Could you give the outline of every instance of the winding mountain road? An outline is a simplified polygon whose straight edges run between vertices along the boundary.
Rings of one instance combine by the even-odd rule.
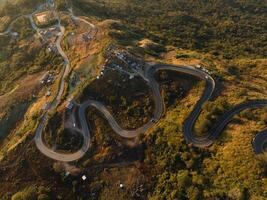
[[[48,119],[48,111],[56,108],[60,102],[64,90],[65,80],[69,73],[70,69],[70,63],[67,56],[61,47],[61,43],[65,30],[65,28],[59,24],[61,32],[56,42],[57,50],[64,60],[64,68],[60,80],[60,85],[58,89],[57,94],[53,101],[48,106],[36,130],[35,141],[37,148],[45,155],[52,159],[64,162],[69,162],[77,160],[84,156],[90,146],[91,140],[90,141],[91,133],[86,117],[86,109],[89,107],[94,107],[102,113],[114,131],[123,138],[135,138],[140,134],[146,132],[160,120],[164,111],[164,103],[160,91],[160,87],[154,76],[157,71],[166,70],[174,71],[182,73],[189,74],[205,81],[205,89],[201,97],[184,123],[183,131],[186,142],[191,143],[195,146],[200,147],[206,147],[211,145],[220,135],[227,124],[232,120],[233,116],[245,109],[262,107],[267,106],[267,100],[259,100],[251,101],[239,105],[224,114],[219,121],[208,133],[202,136],[197,136],[193,130],[195,124],[202,110],[202,106],[205,102],[209,101],[215,89],[216,84],[214,79],[207,73],[201,69],[190,66],[178,66],[163,64],[148,64],[143,75],[142,76],[152,90],[153,97],[155,104],[155,109],[153,118],[146,124],[141,127],[134,130],[126,130],[122,129],[111,114],[103,104],[99,102],[90,100],[83,102],[79,107],[79,118],[81,126],[81,131],[84,139],[82,147],[77,152],[71,153],[64,153],[53,150],[45,145],[42,137],[42,133]],[[267,130],[264,130],[256,135],[252,142],[253,147],[256,154],[263,153],[264,151],[264,146],[267,141]],[[76,17],[72,15],[73,19],[82,21],[88,24],[93,28],[96,27],[84,19]],[[13,21],[4,33],[0,33],[0,36],[8,34],[12,30]],[[38,32],[38,29],[33,22],[32,15],[27,15],[34,29]]]
[[[200,147],[206,147],[211,145],[220,135],[227,124],[232,120],[233,116],[241,112],[242,110],[252,108],[258,108],[267,106],[267,100],[263,100],[251,101],[237,106],[224,114],[217,124],[204,136],[196,136],[193,131],[193,128],[197,119],[201,112],[203,104],[207,101],[209,101],[215,89],[215,81],[209,74],[200,69],[190,66],[157,65],[149,65],[146,69],[145,76],[144,74],[145,79],[152,90],[153,97],[155,104],[154,118],[140,128],[133,130],[126,130],[122,129],[111,114],[103,104],[97,101],[87,100],[79,106],[79,118],[81,125],[84,140],[82,148],[77,152],[70,154],[64,154],[50,150],[46,146],[45,151],[41,151],[47,156],[56,160],[67,162],[77,160],[84,156],[90,146],[90,139],[91,135],[86,116],[86,109],[89,107],[94,107],[102,113],[114,131],[123,138],[136,138],[139,134],[144,133],[149,129],[154,126],[156,122],[160,120],[164,110],[164,103],[160,93],[160,89],[159,85],[155,79],[154,76],[157,71],[164,70],[169,70],[187,74],[189,74],[205,81],[206,83],[205,89],[200,99],[197,103],[184,124],[184,135],[187,143],[191,143],[195,146]],[[260,133],[255,137],[253,145],[256,154],[264,152],[263,145],[267,140],[266,130],[265,132]]]
[[[259,154],[263,153],[266,147],[267,146],[263,146],[266,145],[267,141],[267,130],[263,130],[265,131],[262,131],[255,136],[252,142],[253,148],[254,148],[254,152],[257,154]]]
[[[64,61],[64,67],[63,72],[60,78],[60,85],[57,92],[56,96],[52,102],[50,103],[46,109],[45,113],[40,122],[36,130],[35,138],[35,142],[38,149],[45,155],[55,160],[64,161],[64,162],[68,162],[76,160],[82,156],[88,149],[89,143],[88,145],[88,140],[84,139],[84,142],[82,148],[76,152],[72,154],[67,154],[56,152],[48,147],[47,147],[43,141],[42,134],[48,118],[48,111],[55,109],[59,104],[61,101],[65,86],[65,78],[69,75],[70,67],[70,62],[67,56],[63,50],[61,46],[61,42],[63,38],[65,31],[65,27],[61,26],[59,22],[59,26],[61,31],[59,37],[57,38],[56,45],[59,54],[60,54]],[[83,132],[83,136],[84,138],[88,138],[88,132],[84,131],[86,132]],[[86,23],[89,25],[94,29],[96,29],[96,27],[90,23]],[[78,20],[80,19],[78,16],[74,19]],[[81,21],[85,20],[81,18]]]
[[[56,40],[55,45],[59,54],[60,54],[64,61],[64,66],[60,77],[59,86],[55,97],[52,102],[48,103],[48,105],[44,111],[43,115],[37,127],[35,137],[34,139],[37,147],[43,154],[53,159],[67,162],[75,160],[85,153],[89,149],[84,147],[90,145],[88,144],[84,145],[80,150],[72,154],[65,154],[56,152],[45,145],[42,136],[43,130],[46,125],[48,118],[48,112],[54,109],[58,106],[61,101],[65,86],[65,78],[69,75],[70,67],[70,62],[67,55],[63,50],[61,46],[61,42],[63,38],[65,31],[65,27],[60,24],[60,18],[57,25],[60,29],[60,34]],[[10,34],[14,24],[19,17],[24,17],[28,18],[32,27],[37,33],[39,37],[42,37],[39,30],[44,30],[37,27],[33,19],[33,15],[37,13],[41,9],[43,5],[40,5],[33,13],[25,15],[20,15],[12,21],[4,32],[0,32],[0,36],[4,36]],[[81,21],[85,23],[95,30],[96,26],[82,18],[77,17],[72,14],[71,17],[74,17],[76,21]],[[85,133],[83,137],[86,137]],[[95,31],[96,35],[97,31]]]

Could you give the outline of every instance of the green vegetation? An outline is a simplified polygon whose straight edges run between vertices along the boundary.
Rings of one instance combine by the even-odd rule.
[[[145,84],[141,78],[135,78],[129,81],[129,77],[125,75],[122,75],[118,72],[114,72],[110,70],[106,70],[105,75],[98,80],[93,81],[88,87],[84,89],[81,101],[88,99],[96,100],[101,102],[107,107],[118,122],[123,128],[128,129],[132,129],[137,128],[141,126],[145,123],[149,121],[153,114],[154,105],[152,99],[149,88]],[[103,91],[100,94],[99,91]],[[116,80],[115,82],[111,80]]]
[[[35,33],[30,27],[29,20],[25,18],[19,18],[14,24],[13,30],[19,33],[19,38],[12,38],[9,36],[0,36],[0,53],[1,57],[0,62],[0,95],[7,95],[2,97],[3,101],[1,103],[1,115],[5,116],[4,120],[1,116],[0,122],[1,126],[0,131],[0,136],[7,135],[14,126],[24,115],[31,102],[32,94],[28,95],[26,91],[24,96],[22,93],[17,93],[16,99],[12,98],[12,93],[15,92],[18,86],[31,84],[31,80],[26,80],[25,82],[21,82],[25,77],[42,71],[51,70],[57,70],[62,63],[62,59],[57,55],[48,52],[43,48],[38,40],[31,39]],[[10,97],[10,100],[6,99]]]
[[[167,114],[166,119],[162,120],[160,126],[143,140],[148,146],[147,154],[145,162],[154,169],[155,181],[156,182],[149,199],[153,200],[166,199],[245,199],[266,199],[265,180],[264,178],[266,175],[261,166],[267,162],[258,160],[250,149],[250,137],[246,136],[247,134],[252,135],[249,131],[244,131],[247,127],[242,127],[242,136],[239,135],[231,139],[232,141],[227,140],[223,142],[223,149],[216,145],[208,150],[203,150],[188,146],[185,142],[183,137],[182,128],[179,118],[185,119],[179,109],[187,110],[188,108],[179,104],[179,108],[175,108]],[[170,123],[173,120],[179,123]],[[242,149],[237,150],[237,146]],[[235,157],[236,153],[240,156]],[[246,159],[244,160],[245,155],[242,154],[246,154]]]
[[[17,32],[19,34],[19,38],[20,40],[25,39],[31,37],[35,34],[35,30],[32,29],[29,19],[28,19],[24,17],[21,17],[17,19],[13,25],[13,26],[12,30]]]
[[[0,99],[1,97],[0,106],[0,124],[1,126],[0,131],[1,139],[17,127],[16,127],[23,118],[27,110],[33,101],[34,100],[34,96],[40,89],[39,85],[40,83],[39,79],[42,71],[54,70],[56,72],[63,63],[61,57],[53,53],[49,53],[42,45],[43,45],[38,39],[34,37],[35,32],[32,28],[29,21],[26,17],[19,17],[13,22],[12,31],[18,33],[18,35],[10,35],[0,36]],[[27,124],[23,124],[23,128],[18,131],[17,136],[21,136],[34,128],[36,123],[26,118]]]
[[[71,114],[66,111],[61,117],[59,113],[57,113],[50,118],[44,132],[45,132],[44,137],[45,142],[51,147],[52,149],[55,145],[59,151],[60,150],[67,152],[74,152],[80,149],[83,143],[83,138],[80,132],[77,131],[72,128],[73,125],[71,124],[66,125],[70,115]],[[66,123],[62,123],[62,121],[66,122]]]
[[[133,30],[126,26],[120,23],[116,22],[115,22],[111,24],[111,30],[109,33],[110,36],[116,40],[119,44],[124,46],[133,45],[139,40],[142,39],[142,35],[135,32]]]
[[[82,159],[72,163],[62,165],[60,170],[53,169],[55,162],[40,153],[32,141],[40,112],[40,104],[30,110],[34,113],[24,115],[32,100],[29,96],[25,101],[15,97],[16,104],[7,108],[5,115],[0,115],[0,132],[8,132],[24,116],[25,121],[18,129],[16,136],[28,135],[25,140],[6,156],[0,164],[0,200],[31,200],[68,199],[74,200],[105,199],[115,200],[124,199],[134,200],[139,199],[162,200],[176,199],[183,200],[250,200],[267,200],[267,160],[265,156],[255,156],[251,144],[252,137],[267,126],[267,109],[246,110],[242,112],[230,123],[217,141],[210,147],[202,149],[186,144],[183,134],[184,122],[204,90],[204,83],[190,76],[166,71],[158,73],[155,78],[160,82],[166,112],[159,123],[145,134],[134,140],[123,139],[116,135],[101,114],[91,107],[86,115],[92,132],[90,149]],[[206,103],[195,127],[196,134],[204,134],[217,122],[220,116],[235,105],[253,99],[266,99],[266,59],[261,59],[266,57],[266,6],[263,1],[241,0],[220,0],[210,1],[176,0],[147,1],[133,0],[57,0],[57,8],[64,11],[72,5],[76,15],[92,15],[100,19],[120,19],[122,23],[115,21],[97,24],[99,29],[97,37],[83,51],[84,43],[80,43],[79,36],[90,29],[77,29],[68,17],[61,24],[67,27],[62,45],[70,59],[72,74],[65,79],[69,84],[64,93],[65,99],[74,93],[81,98],[76,99],[79,103],[89,99],[94,99],[103,102],[112,113],[122,127],[131,129],[141,126],[149,120],[154,110],[149,89],[143,80],[136,78],[129,81],[126,76],[107,70],[98,80],[94,79],[105,59],[104,50],[110,41],[137,51],[150,60],[154,61],[193,65],[200,64],[211,71],[217,82],[218,87],[211,102]],[[19,18],[15,24],[13,30],[19,33],[19,37],[0,36],[0,95],[13,93],[22,78],[44,71],[51,70],[56,74],[62,65],[62,60],[58,55],[48,53],[39,41],[32,38],[34,32],[26,18]],[[82,140],[80,133],[67,129],[69,113],[63,113],[66,105],[62,104],[52,112],[43,137],[50,147],[56,146],[59,151],[76,151],[81,146]],[[28,5],[21,3],[23,13],[33,8],[39,1],[28,1]],[[16,16],[17,12],[8,4],[2,15]],[[75,173],[66,176],[65,170],[74,169]],[[50,186],[52,192],[34,185]],[[82,181],[79,172],[87,175],[87,181]],[[16,137],[10,137],[11,142]],[[116,63],[114,58],[110,59]]]
[[[156,1],[152,0],[148,0],[140,2],[139,0],[104,0],[100,1],[86,0],[70,0],[69,3],[75,6],[77,10],[81,10],[84,14],[93,15],[102,19],[108,18],[115,19],[119,19],[126,23],[139,29],[138,33],[151,38],[158,42],[175,46],[180,48],[196,50],[204,52],[210,52],[216,56],[221,55],[228,59],[239,57],[252,57],[261,58],[265,56],[267,51],[265,38],[267,33],[264,29],[266,25],[266,5],[264,1],[255,1],[247,0],[229,1],[223,0],[209,1],[179,0],[175,1],[169,0]]]
[[[218,101],[214,102],[208,102],[203,106],[203,110],[206,111],[197,119],[197,123],[195,127],[195,129],[196,133],[200,135],[207,134],[208,131],[215,125],[217,121],[226,111],[231,109],[234,106],[230,106],[225,98],[220,98]]]
[[[9,132],[13,127],[14,129],[15,124],[22,119],[30,103],[31,102],[21,102],[17,104],[13,104],[11,107],[10,106],[6,112],[7,114],[2,118],[4,119],[0,119],[0,139],[5,137]]]
[[[48,10],[45,10],[41,11],[35,15],[33,17],[34,20],[36,25],[40,28],[47,28],[52,26],[56,24],[58,21],[56,17],[57,16],[54,16],[53,12]],[[36,15],[39,14],[42,13],[43,15],[47,15],[45,16],[46,20],[41,22],[39,21]]]
[[[39,4],[45,2],[42,0],[18,0],[12,1],[8,0],[4,5],[3,7],[0,7],[0,16],[11,16],[12,18],[17,16],[20,15],[24,14],[28,14],[34,11]],[[18,9],[19,7],[19,11],[18,13]]]
[[[19,25],[16,30],[21,34],[19,40],[12,39],[8,36],[0,36],[0,44],[1,42],[0,51],[1,58],[0,67],[0,94],[10,91],[14,85],[14,81],[16,81],[23,76],[39,72],[44,70],[48,70],[55,69],[62,64],[62,59],[57,55],[47,52],[46,49],[42,48],[40,42],[37,40],[28,40],[24,37],[29,35],[29,32],[33,32],[26,27],[22,24],[29,25],[23,19],[18,20],[23,23]]]
[[[46,194],[48,191],[42,187],[37,188],[37,187],[32,186],[32,187],[25,188],[25,189],[19,192],[18,192],[12,196],[11,200],[50,200],[50,197]]]

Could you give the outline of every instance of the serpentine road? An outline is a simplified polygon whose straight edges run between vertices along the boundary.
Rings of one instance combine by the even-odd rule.
[[[50,103],[46,109],[46,112],[42,118],[36,130],[35,138],[35,142],[38,149],[45,155],[53,159],[67,162],[76,160],[82,156],[88,149],[89,144],[88,144],[86,139],[84,139],[83,147],[78,151],[73,154],[65,154],[56,152],[46,146],[43,141],[42,134],[44,128],[46,124],[48,117],[48,111],[54,109],[58,106],[61,101],[62,96],[64,91],[65,83],[65,78],[69,75],[70,67],[70,62],[67,56],[63,50],[61,46],[61,42],[63,38],[65,30],[65,27],[64,27],[59,24],[59,25],[61,32],[60,36],[57,38],[56,45],[58,52],[64,60],[64,67],[63,72],[60,78],[60,85],[57,92],[55,99]],[[86,23],[89,25],[94,29],[96,29],[96,27],[90,23],[88,22]],[[85,20],[81,18],[77,17],[74,19],[79,20],[85,22]],[[85,133],[83,137],[86,137]],[[96,34],[97,30],[95,33]]]
[[[186,142],[191,143],[195,146],[200,147],[205,147],[209,146],[218,138],[225,127],[231,120],[233,116],[241,112],[242,110],[252,108],[258,108],[267,106],[267,100],[259,100],[251,101],[239,105],[224,114],[219,121],[206,135],[200,136],[196,136],[193,131],[193,128],[202,110],[202,106],[205,102],[209,101],[215,89],[215,80],[207,73],[201,69],[190,66],[178,66],[159,64],[151,64],[146,67],[143,77],[152,90],[153,98],[155,102],[155,109],[153,119],[143,126],[134,130],[126,130],[122,129],[111,114],[104,105],[99,102],[90,100],[86,101],[79,106],[79,116],[83,137],[83,146],[77,152],[69,154],[55,151],[46,146],[44,142],[43,143],[42,133],[48,118],[47,111],[43,116],[36,130],[35,141],[37,148],[45,155],[52,159],[64,162],[68,162],[77,160],[84,156],[90,146],[91,141],[90,138],[91,136],[90,131],[86,117],[86,109],[89,107],[94,107],[100,111],[105,117],[114,131],[123,138],[135,138],[140,134],[145,132],[156,124],[161,118],[164,111],[164,103],[160,93],[160,87],[154,77],[156,72],[162,70],[169,70],[192,75],[206,82],[205,89],[201,97],[184,123],[183,131]],[[56,42],[57,50],[64,60],[65,64],[62,74],[58,91],[54,101],[48,106],[46,111],[56,108],[60,102],[64,89],[64,78],[68,75],[70,67],[69,59],[62,49],[60,44],[64,34],[65,28],[59,24],[61,33]],[[256,154],[263,153],[264,151],[264,145],[267,141],[267,130],[264,130],[256,135],[252,142],[253,147]],[[74,19],[83,21],[95,28],[96,27],[82,18],[75,17]],[[0,35],[5,35],[9,33],[13,23],[11,23],[8,29]],[[32,16],[28,16],[34,29],[36,28],[33,23]]]
[[[90,131],[86,117],[86,109],[89,107],[94,107],[100,111],[108,121],[113,130],[122,137],[127,138],[134,138],[140,134],[145,132],[149,129],[154,126],[157,121],[159,121],[164,111],[164,104],[160,93],[160,89],[159,85],[154,78],[154,74],[158,71],[163,70],[169,70],[192,75],[197,77],[200,79],[205,80],[206,84],[204,92],[191,113],[184,123],[184,135],[187,142],[199,147],[205,147],[209,146],[217,139],[224,128],[231,120],[233,116],[245,109],[252,108],[257,108],[267,106],[267,100],[263,100],[251,101],[237,106],[223,115],[218,124],[213,127],[206,135],[200,137],[195,135],[193,131],[193,128],[197,119],[201,112],[203,103],[210,100],[215,88],[215,81],[209,74],[197,68],[190,66],[157,65],[149,65],[146,69],[144,77],[148,84],[151,88],[155,105],[154,118],[142,127],[134,130],[125,130],[120,127],[114,118],[104,105],[97,101],[88,100],[81,104],[79,108],[79,118],[81,125],[84,142],[82,148],[76,152],[71,154],[65,154],[54,151],[46,147],[44,148],[39,148],[44,154],[53,159],[65,162],[74,161],[84,156],[90,146]],[[256,153],[263,153],[263,145],[267,140],[267,135],[264,131],[258,134],[253,141],[253,145]]]

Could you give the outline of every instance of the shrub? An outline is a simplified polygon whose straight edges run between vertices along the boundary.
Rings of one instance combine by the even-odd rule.
[[[25,189],[22,191],[18,192],[12,196],[11,200],[36,200],[37,196],[37,192],[36,187],[30,186],[32,187],[29,187]]]
[[[44,194],[40,194],[37,199],[38,200],[50,200],[50,197],[48,195]]]

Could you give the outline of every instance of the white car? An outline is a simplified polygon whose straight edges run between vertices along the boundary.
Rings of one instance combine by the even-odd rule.
[[[209,79],[209,77],[207,76],[205,76],[205,79]]]

